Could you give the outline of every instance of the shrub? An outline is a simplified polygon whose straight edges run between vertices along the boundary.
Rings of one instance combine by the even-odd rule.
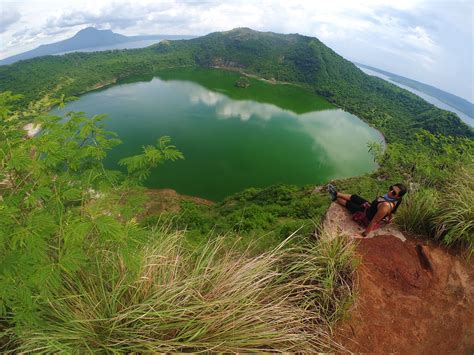
[[[258,205],[254,204],[249,204],[240,210],[237,210],[230,214],[227,219],[232,225],[234,230],[238,232],[249,232],[253,230],[263,230],[267,229],[275,223],[276,217],[267,211],[262,207]]]
[[[19,330],[37,323],[43,313],[42,302],[63,286],[63,277],[88,268],[95,251],[114,247],[131,268],[135,249],[146,236],[145,231],[137,226],[134,217],[138,214],[137,204],[142,204],[146,196],[132,196],[127,193],[127,187],[141,182],[148,174],[150,169],[164,162],[181,158],[181,154],[170,142],[168,137],[159,139],[157,145],[143,147],[143,153],[124,161],[129,173],[122,173],[105,170],[103,160],[110,149],[120,143],[115,134],[106,130],[103,122],[104,114],[89,118],[83,113],[70,112],[63,118],[45,114],[49,106],[64,103],[64,98],[53,100],[46,99],[42,102],[33,104],[25,111],[12,111],[14,96],[8,93],[0,93],[0,223],[0,329],[5,326]],[[41,132],[27,140],[23,128],[25,120],[41,126]]]

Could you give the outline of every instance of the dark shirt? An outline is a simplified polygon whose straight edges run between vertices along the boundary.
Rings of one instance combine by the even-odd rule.
[[[385,202],[389,202],[391,210],[393,210],[394,206],[395,205],[391,202],[387,201],[382,197],[377,197],[373,202],[372,200],[370,207],[367,211],[366,214],[368,219],[371,221],[377,212],[379,204]]]

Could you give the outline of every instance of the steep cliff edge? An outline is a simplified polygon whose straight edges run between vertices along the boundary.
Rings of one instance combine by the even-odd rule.
[[[385,353],[389,352],[408,353],[463,353],[468,354],[474,352],[474,265],[442,247],[425,243],[406,235],[404,239],[389,233],[385,226],[379,233],[371,238],[360,238],[356,239],[358,253],[361,259],[361,264],[358,269],[356,287],[357,300],[349,313],[349,317],[336,332],[337,341],[352,352],[368,352]],[[334,204],[328,211],[325,222],[326,227],[340,229],[349,236],[357,237],[357,228],[343,208]],[[403,235],[396,227],[390,226],[391,230]]]

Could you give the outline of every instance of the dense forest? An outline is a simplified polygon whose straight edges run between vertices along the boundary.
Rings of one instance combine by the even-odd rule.
[[[373,143],[368,148],[380,167],[374,173],[333,182],[341,189],[367,196],[383,193],[392,182],[404,181],[410,189],[394,220],[400,227],[422,239],[460,248],[468,258],[474,253],[473,179],[474,132],[451,113],[438,109],[405,90],[365,74],[314,38],[237,29],[190,40],[168,41],[143,49],[71,54],[37,58],[0,67],[0,313],[0,350],[15,352],[185,352],[208,351],[237,352],[275,351],[310,352],[338,350],[338,345],[330,336],[353,302],[353,276],[357,263],[352,242],[338,235],[325,239],[321,221],[331,201],[324,190],[284,185],[248,189],[211,205],[179,200],[175,209],[153,210],[150,192],[142,187],[151,170],[185,157],[168,137],[162,137],[153,145],[144,146],[142,153],[121,160],[122,171],[108,171],[102,162],[112,148],[122,142],[103,123],[103,115],[89,117],[77,112],[66,113],[67,120],[48,114],[52,105],[61,107],[73,96],[108,84],[151,75],[163,68],[191,66],[222,67],[269,79],[294,83],[326,97],[330,102],[355,114],[381,130],[389,141],[385,148]],[[42,133],[25,140],[24,122],[41,124]]]

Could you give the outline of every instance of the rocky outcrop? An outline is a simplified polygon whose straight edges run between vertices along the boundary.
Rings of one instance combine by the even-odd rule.
[[[354,238],[361,263],[357,271],[357,280],[354,292],[357,296],[355,303],[349,312],[349,316],[336,331],[336,340],[350,352],[429,354],[472,354],[474,350],[474,265],[454,253],[440,246],[414,239],[404,234],[394,225],[385,225],[365,238],[360,235],[364,228],[352,221],[351,215],[345,208],[333,203],[327,212],[324,222],[325,235],[332,235],[336,232]]]
[[[332,203],[327,212],[323,224],[324,229],[329,232],[328,235],[344,234],[353,238],[362,238],[361,234],[364,230],[364,228],[352,220],[351,213],[345,208],[336,203]],[[399,239],[403,242],[407,239],[395,224],[382,224],[380,228],[374,231],[370,232],[366,238],[371,238],[383,235],[391,235]]]
[[[372,239],[357,239],[357,249],[362,263],[357,270],[356,302],[350,312],[350,316],[338,329],[336,338],[348,351],[355,352],[417,354],[472,354],[474,349],[474,266],[440,246],[423,244],[418,241],[409,239],[405,243],[392,236],[380,236]]]

